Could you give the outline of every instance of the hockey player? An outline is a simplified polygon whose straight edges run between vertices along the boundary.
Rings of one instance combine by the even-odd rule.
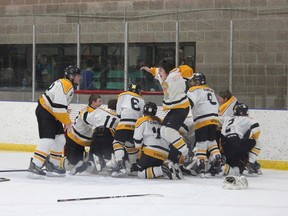
[[[114,164],[114,157],[111,156],[114,152],[113,147],[113,142],[116,128],[120,120],[116,113],[116,109],[117,99],[110,99],[108,102],[108,108],[100,108],[95,110],[92,115],[88,117],[87,121],[94,126],[94,130],[93,137],[90,147],[90,158],[93,158],[95,163],[97,172],[101,171],[107,166],[110,170]]]
[[[250,175],[251,174],[255,173],[257,174],[261,174],[260,167],[259,163],[256,161],[261,149],[261,144],[258,139],[260,134],[260,127],[258,122],[248,117],[248,106],[242,103],[240,103],[234,107],[234,116],[226,117],[224,119],[221,132],[222,134],[222,145],[226,158],[226,162],[225,166],[224,175],[232,174],[236,175],[243,172],[245,165]],[[246,158],[248,153],[248,159]]]
[[[189,88],[189,82],[193,75],[193,69],[187,65],[180,65],[178,68],[178,73],[179,71],[181,75],[186,82],[186,92]],[[157,74],[159,70],[159,66],[158,68],[154,67],[150,67],[150,68],[146,66],[143,67],[139,69],[142,70],[146,71],[150,73],[155,77],[159,76]]]
[[[83,158],[85,158],[85,147],[89,147],[91,143],[93,135],[93,125],[88,120],[88,118],[95,110],[102,105],[101,95],[94,94],[89,97],[88,101],[88,105],[83,108],[79,113],[79,114],[76,118],[71,131],[68,132],[66,138],[66,155],[65,166],[66,170],[69,170],[71,175],[76,174],[76,169],[83,164]],[[84,164],[86,165],[86,169],[90,168],[89,170],[93,171],[94,167],[92,162]],[[86,159],[89,159],[88,155]],[[85,171],[84,167],[82,170]]]
[[[234,111],[234,107],[239,103],[236,97],[232,95],[232,93],[228,90],[223,91],[219,92],[219,96],[218,99],[221,105],[220,104],[219,111],[219,117],[232,116],[233,116]]]
[[[143,116],[143,108],[145,103],[143,98],[141,96],[141,86],[135,83],[131,83],[128,87],[128,91],[121,93],[118,97],[117,105],[116,110],[117,115],[120,116],[120,121],[116,129],[115,136],[113,143],[113,147],[115,155],[116,165],[112,170],[111,175],[113,177],[123,176],[127,174],[124,157],[127,151],[129,162],[131,166],[136,163],[138,150],[135,147],[133,137],[136,122],[139,118]],[[129,167],[126,168],[129,169]]]
[[[211,156],[212,166],[210,171],[218,173],[221,171],[221,163],[220,165],[221,157],[220,152],[217,145],[216,140],[216,132],[219,121],[218,118],[218,110],[219,106],[213,89],[212,89],[206,85],[206,78],[204,74],[200,72],[196,72],[193,76],[190,83],[191,87],[187,93],[187,95],[190,100],[192,111],[192,115],[194,119],[194,124],[196,145],[197,151],[196,150],[197,163],[192,167],[187,168],[191,170],[196,175],[202,172],[202,177],[206,171],[207,157],[207,153]]]
[[[188,149],[187,145],[182,137],[178,131],[183,124],[189,112],[189,101],[185,92],[186,90],[186,86],[185,81],[182,74],[178,68],[174,68],[174,65],[168,60],[165,59],[161,60],[157,69],[156,68],[148,69],[154,77],[156,79],[160,82],[164,93],[164,97],[162,106],[164,111],[169,110],[163,121],[160,134],[166,141],[170,143],[170,148],[176,148],[176,150],[181,152],[184,156],[188,153]],[[147,70],[147,68],[143,68],[141,69]]]
[[[172,163],[168,162],[162,163],[167,160],[169,152],[169,143],[162,139],[160,135],[161,121],[156,115],[157,109],[157,104],[150,102],[145,104],[143,113],[144,117],[139,118],[136,123],[136,129],[135,127],[134,137],[135,147],[141,151],[141,155],[139,161],[138,159],[136,169],[138,172],[138,178],[148,178],[146,179],[156,178],[162,176],[167,176],[171,179],[176,179],[176,172],[174,168]]]
[[[226,116],[233,116],[234,112],[234,107],[239,103],[236,97],[232,95],[232,93],[228,90],[224,90],[226,91],[221,91],[219,94],[218,100],[220,104],[219,110],[218,115],[219,113],[219,119],[223,118]],[[220,125],[217,129],[216,141],[217,141],[218,146],[220,149],[221,151],[221,147],[219,146],[219,142],[221,135],[221,127]]]
[[[28,169],[29,177],[42,177],[46,175],[46,172],[41,169],[45,164],[47,171],[47,176],[65,176],[66,170],[60,167],[60,163],[62,160],[63,148],[65,144],[64,130],[62,124],[64,124],[69,133],[72,129],[72,123],[68,111],[68,106],[73,98],[74,90],[73,85],[77,85],[81,78],[80,73],[80,69],[74,66],[69,66],[64,71],[64,78],[58,80],[52,83],[50,87],[40,96],[36,110],[36,115],[38,123],[40,142],[36,149],[32,158]]]

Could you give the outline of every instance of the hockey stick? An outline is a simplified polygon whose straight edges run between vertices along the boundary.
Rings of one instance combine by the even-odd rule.
[[[84,198],[80,198],[64,199],[58,199],[57,202],[61,202],[76,201],[92,200],[99,199],[104,199],[121,198],[135,197],[146,196],[158,196],[163,197],[163,195],[157,194],[133,194],[131,195],[124,195],[108,196],[91,197]]]
[[[11,170],[0,170],[0,172],[25,172],[29,170],[27,169],[14,169],[16,170],[13,169]],[[47,171],[47,169],[43,169],[41,170]]]
[[[27,169],[20,169],[16,170],[0,170],[0,172],[24,172],[29,170]]]
[[[2,177],[0,177],[0,182],[10,181],[10,179]]]

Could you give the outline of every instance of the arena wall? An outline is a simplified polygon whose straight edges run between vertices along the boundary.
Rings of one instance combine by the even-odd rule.
[[[35,114],[35,109],[38,103],[32,102],[14,102],[0,101],[0,117],[1,121],[0,128],[0,150],[17,151],[33,151],[38,142],[38,135],[37,120]],[[288,111],[268,110],[250,110],[250,116],[258,121],[261,127],[260,141],[262,142],[262,150],[259,157],[262,167],[288,170],[288,136],[287,132],[288,118]],[[84,104],[78,104],[74,103],[69,107],[72,109],[71,116],[72,120],[74,118],[79,110]]]

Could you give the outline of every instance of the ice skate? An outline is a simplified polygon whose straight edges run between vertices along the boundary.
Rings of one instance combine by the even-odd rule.
[[[174,163],[170,161],[166,161],[164,162],[163,163],[161,167],[164,175],[165,176],[166,176],[171,180],[177,179],[176,174],[176,172],[173,166],[175,166],[172,164]]]
[[[111,176],[114,177],[122,177],[127,176],[127,172],[123,161],[122,160],[117,162],[115,167],[111,170]]]
[[[33,158],[31,158],[30,164],[28,170],[28,177],[34,179],[44,179],[46,175],[46,172],[39,167],[35,165],[34,161],[33,163]]]
[[[55,166],[51,161],[50,163],[49,157],[47,157],[45,163],[46,168],[47,170],[47,174],[45,174],[49,177],[65,177],[66,175],[66,170],[63,168],[58,167],[60,166]]]

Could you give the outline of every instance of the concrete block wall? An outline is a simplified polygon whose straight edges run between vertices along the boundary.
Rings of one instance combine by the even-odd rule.
[[[205,73],[211,86],[218,92],[229,87],[229,60],[230,20],[233,20],[233,86],[232,91],[244,102],[255,108],[263,107],[268,108],[275,102],[277,108],[287,109],[288,57],[288,20],[287,16],[288,2],[284,0],[182,0],[175,1],[171,0],[118,0],[114,1],[92,0],[2,0],[0,4],[0,44],[32,44],[32,25],[36,24],[37,38],[37,43],[51,44],[60,43],[76,43],[77,23],[81,23],[81,43],[124,43],[124,13],[129,23],[129,42],[175,42],[175,22],[178,18],[180,25],[180,42],[196,42],[196,69]],[[266,99],[272,96],[274,101]],[[76,16],[80,14],[80,19]]]

